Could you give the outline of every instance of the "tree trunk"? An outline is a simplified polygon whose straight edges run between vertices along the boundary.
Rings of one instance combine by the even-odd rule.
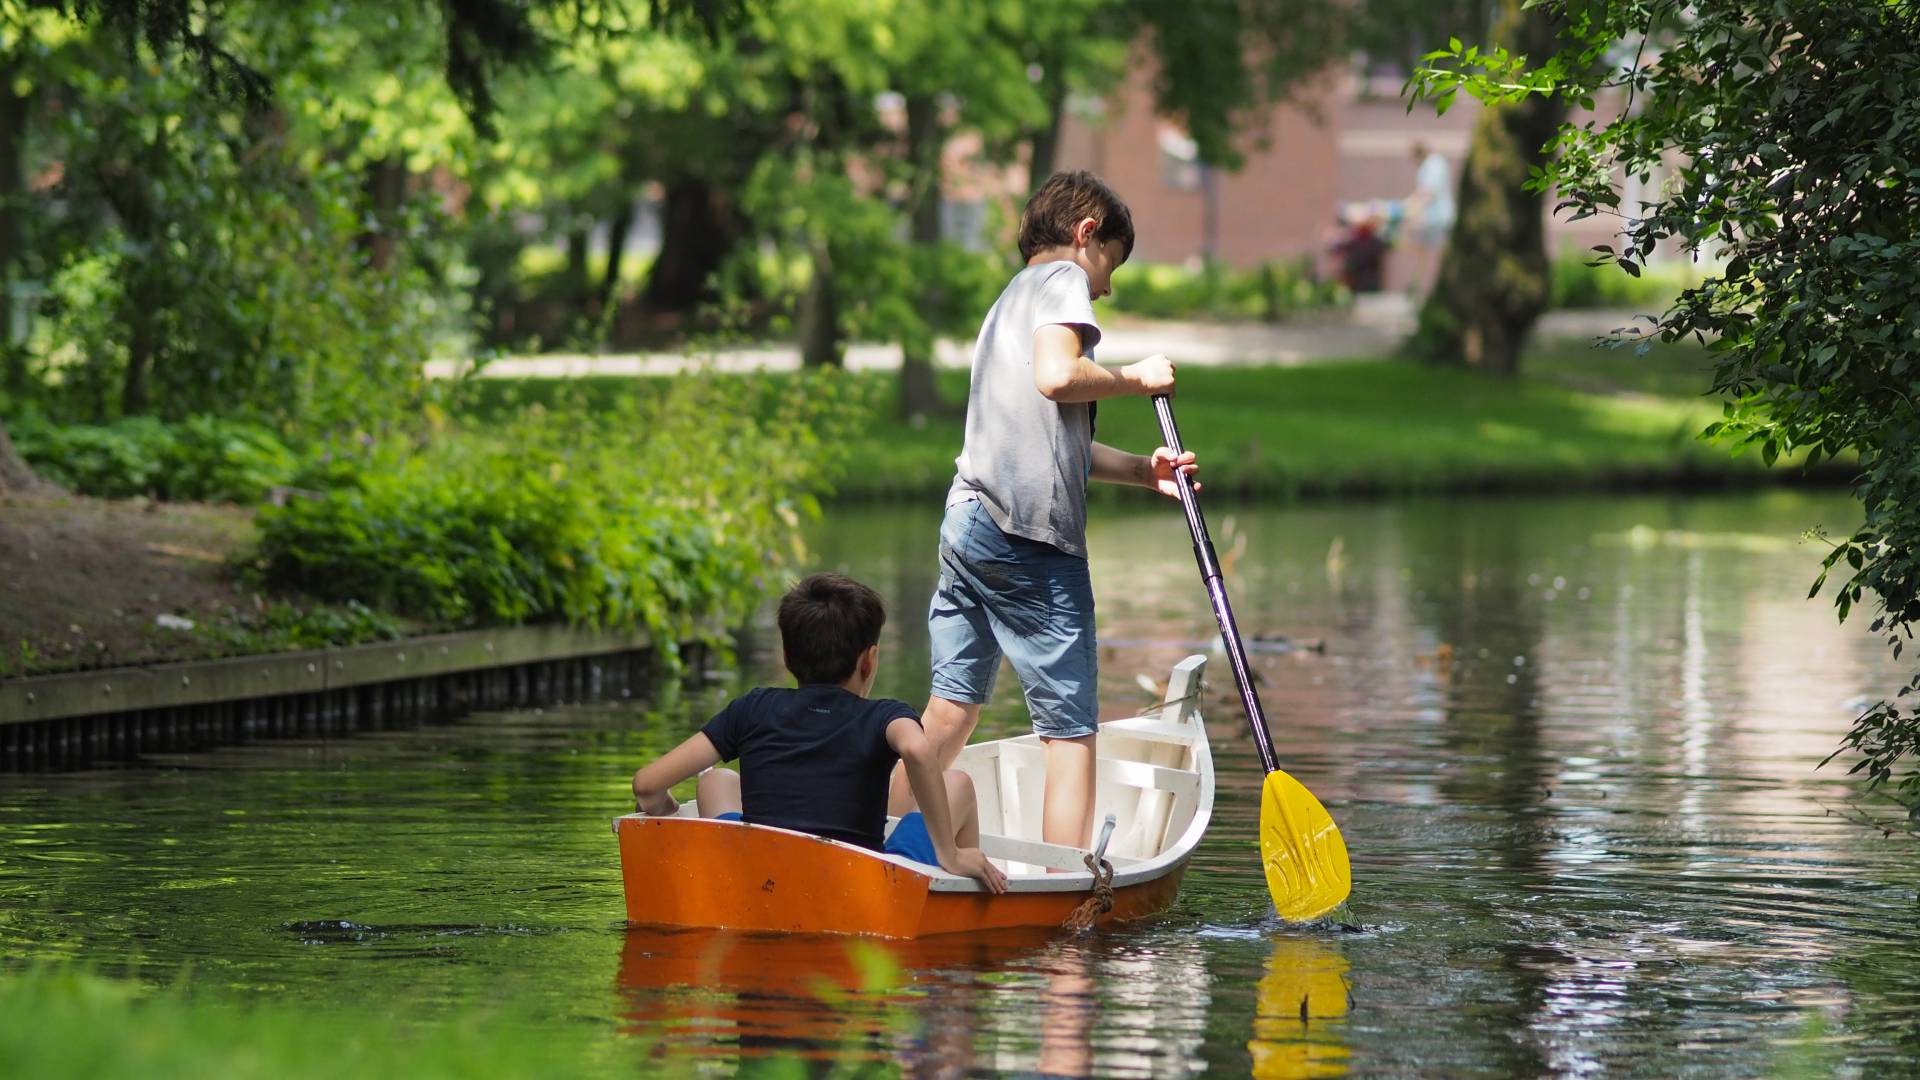
[[[642,297],[647,307],[661,311],[688,312],[713,295],[710,280],[740,241],[745,227],[731,193],[716,187],[703,178],[689,177],[672,182],[666,189],[662,211],[662,243]]]
[[[0,495],[25,493],[52,489],[52,485],[38,477],[19,454],[9,438],[4,423],[0,421]]]
[[[363,186],[370,205],[371,230],[362,237],[369,265],[375,271],[383,271],[391,267],[398,252],[401,210],[405,194],[407,172],[404,162],[388,157],[368,163]]]
[[[566,257],[563,286],[564,293],[570,304],[584,304],[590,295],[588,283],[589,275],[589,255],[591,219],[579,215],[566,235]]]
[[[145,283],[150,274],[142,269],[125,294],[123,311],[130,327],[127,364],[122,386],[121,416],[136,416],[145,414],[150,409],[149,375],[159,355],[160,347],[159,308],[147,303],[154,290]]]
[[[12,321],[15,285],[22,280],[24,229],[27,211],[23,148],[28,126],[28,97],[14,92],[18,63],[11,57],[0,58],[0,395],[16,395],[26,391],[28,379],[27,352],[23,343],[14,342]]]
[[[937,251],[941,239],[940,216],[942,188],[941,156],[944,140],[935,97],[921,92],[906,98],[907,151],[913,177],[910,213],[910,238],[921,258],[915,261],[930,271],[937,263]],[[933,332],[909,334],[903,342],[899,410],[903,420],[947,410],[938,392],[932,360]],[[930,313],[941,308],[941,283],[931,275],[926,278],[921,312]]]
[[[595,315],[605,314],[616,300],[627,240],[635,221],[636,215],[633,201],[629,197],[609,221],[608,250],[594,308]]]
[[[812,268],[810,284],[801,300],[798,316],[803,366],[841,366],[844,360],[838,320],[837,286],[828,242],[816,241],[812,246]]]
[[[1055,172],[1060,136],[1063,123],[1067,91],[1064,60],[1057,58],[1045,66],[1043,80],[1048,106],[1048,121],[1045,127],[1034,132],[1031,139],[1028,189],[1030,194]]]
[[[513,340],[518,310],[516,291],[518,260],[526,244],[512,222],[489,214],[469,230],[468,260],[478,273],[472,289],[475,311],[486,319],[486,329],[483,339],[487,345],[503,345]]]
[[[118,314],[128,328],[127,366],[122,378],[120,410],[122,416],[144,415],[150,407],[149,375],[160,358],[165,338],[163,323],[170,302],[153,263],[161,257],[153,254],[164,242],[165,227],[147,176],[116,171],[112,204],[138,255],[122,262],[122,288]],[[146,171],[137,155],[130,173],[153,172],[151,163],[166,160],[166,132],[163,126],[156,134],[155,143],[144,148],[148,164]],[[106,403],[100,400],[95,407],[104,421]]]
[[[1549,267],[1545,244],[1545,195],[1524,190],[1530,167],[1546,161],[1545,147],[1566,113],[1560,100],[1534,94],[1519,103],[1486,107],[1476,122],[1457,190],[1457,215],[1432,291],[1422,307],[1410,351],[1430,363],[1481,369],[1500,375],[1517,374],[1521,346],[1548,302]],[[1523,10],[1520,0],[1503,0],[1495,38],[1513,53],[1534,57],[1551,55],[1558,47],[1559,22],[1540,9]]]

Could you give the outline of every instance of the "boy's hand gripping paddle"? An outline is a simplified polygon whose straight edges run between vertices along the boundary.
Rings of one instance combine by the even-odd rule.
[[[1352,887],[1347,849],[1329,813],[1305,787],[1278,768],[1261,705],[1256,692],[1213,547],[1188,474],[1176,468],[1175,483],[1193,540],[1196,559],[1203,577],[1266,776],[1261,803],[1260,832],[1262,862],[1276,912],[1287,920],[1304,921],[1319,918],[1346,900]],[[1168,395],[1156,395],[1152,398],[1165,444],[1177,454],[1183,452]]]

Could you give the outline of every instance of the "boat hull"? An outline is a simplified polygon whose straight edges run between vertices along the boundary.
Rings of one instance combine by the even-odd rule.
[[[1024,735],[966,746],[953,764],[974,780],[981,850],[1008,874],[1009,891],[992,895],[968,879],[911,860],[792,830],[699,817],[697,807],[683,804],[673,816],[625,815],[615,820],[629,922],[654,926],[782,933],[859,935],[906,940],[1007,929],[1060,927],[1094,894],[1087,850],[1044,842],[1042,817],[1046,754],[1038,735]],[[1214,797],[1213,763],[1198,705],[1206,657],[1195,655],[1174,666],[1161,705],[1142,715],[1101,723],[1096,764],[1095,820],[1112,823],[1100,844],[1111,879],[1111,907],[1096,919],[1101,924],[1145,918],[1168,909],[1175,900],[1184,870],[1210,819]]]
[[[930,876],[856,847],[785,831],[703,819],[622,817],[617,823],[628,921],[659,926],[795,933],[852,934],[905,939],[1007,928],[1059,926],[1090,896],[1086,891],[1024,891],[997,895],[980,892],[934,891]],[[1137,919],[1164,911],[1174,902],[1185,867],[1184,860],[1154,878],[1115,887],[1112,910],[1099,918],[1101,923]]]

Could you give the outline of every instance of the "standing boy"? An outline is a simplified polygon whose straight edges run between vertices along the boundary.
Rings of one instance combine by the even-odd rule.
[[[1097,401],[1115,396],[1172,394],[1174,365],[1159,354],[1115,371],[1092,360],[1100,333],[1091,304],[1111,292],[1110,277],[1132,252],[1134,233],[1129,210],[1101,180],[1083,171],[1054,174],[1027,202],[1019,229],[1019,250],[1026,263],[986,315],[975,349],[963,444],[940,533],[941,576],[929,612],[933,691],[922,722],[943,767],[951,765],[971,734],[991,693],[1002,654],[1010,660],[1022,684],[1034,729],[1046,745],[1043,840],[1081,848],[1090,842],[1095,790],[1097,661],[1085,532],[1087,479],[1139,485],[1177,496],[1173,470],[1193,471],[1192,453],[1177,457],[1165,446],[1144,457],[1093,442]],[[897,774],[892,790],[896,809],[907,804],[906,786]]]
[[[783,597],[777,613],[785,663],[799,685],[796,689],[758,688],[734,700],[697,733],[634,775],[632,787],[639,812],[670,816],[679,807],[667,789],[698,773],[697,798],[702,815],[803,831],[932,864],[976,880],[990,892],[1005,892],[1005,877],[979,850],[977,807],[970,777],[956,770],[944,773],[910,706],[891,699],[867,699],[877,672],[879,635],[886,616],[881,599],[871,588],[842,575],[824,572],[804,579]],[[889,773],[898,761],[922,810],[905,816],[884,840]],[[745,775],[711,766],[738,758]]]

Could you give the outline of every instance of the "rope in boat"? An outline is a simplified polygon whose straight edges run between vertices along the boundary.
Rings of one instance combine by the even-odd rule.
[[[1100,916],[1109,912],[1113,909],[1114,893],[1112,885],[1114,870],[1110,862],[1101,857],[1096,865],[1096,855],[1090,852],[1082,858],[1093,876],[1092,894],[1072,912],[1063,923],[1064,928],[1076,931],[1090,930]]]
[[[1196,683],[1194,689],[1181,697],[1162,700],[1139,715],[1144,716],[1149,716],[1161,712],[1166,706],[1189,703],[1201,699],[1209,684],[1202,681]]]

